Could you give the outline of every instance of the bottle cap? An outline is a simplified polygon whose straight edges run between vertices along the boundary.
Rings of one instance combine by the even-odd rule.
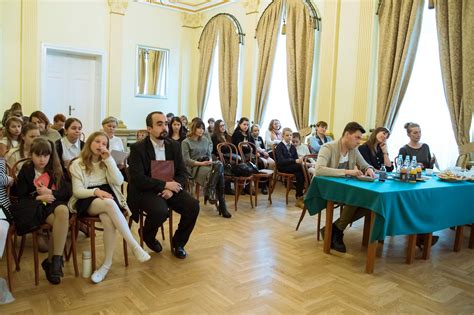
[[[89,251],[83,251],[82,256],[83,259],[90,259],[91,257],[91,252]]]

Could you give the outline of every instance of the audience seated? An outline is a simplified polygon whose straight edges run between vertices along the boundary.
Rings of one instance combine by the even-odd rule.
[[[242,117],[239,121],[232,135],[232,142],[237,148],[240,142],[248,142],[250,138],[249,131],[249,119],[245,117]],[[246,155],[250,154],[250,152],[249,148],[245,148],[244,154]]]
[[[260,129],[258,125],[254,124],[253,126],[252,124],[249,140],[251,142],[255,145],[260,156],[259,155],[258,167],[261,169],[272,169],[272,171],[275,167],[275,162],[269,155],[265,148],[265,145],[263,140],[261,136],[259,135]]]
[[[2,120],[2,125],[5,126],[6,124],[7,119],[14,116],[21,118],[23,117],[22,109],[22,105],[20,103],[16,102],[11,105],[10,109],[7,109],[4,113]]]
[[[211,118],[208,119],[208,123],[207,132],[209,135],[212,135],[213,133],[215,123],[215,119],[211,117]]]
[[[292,143],[292,130],[289,128],[284,128],[282,132],[282,136],[283,140],[277,145],[274,153],[276,156],[276,165],[277,169],[281,172],[295,174],[296,180],[295,184],[296,188],[296,199],[301,203],[300,199],[302,200],[303,195],[304,183],[304,176],[303,171],[301,166],[302,160],[299,158],[295,147]]]
[[[185,165],[179,143],[168,139],[168,122],[165,115],[161,112],[156,111],[147,115],[146,123],[149,134],[144,140],[137,142],[130,147],[129,170],[128,201],[133,212],[132,218],[137,222],[139,211],[146,211],[146,218],[142,233],[146,245],[155,252],[160,252],[163,248],[155,237],[159,227],[165,222],[168,216],[168,207],[177,212],[181,215],[180,222],[172,240],[174,256],[183,260],[186,256],[185,247],[194,228],[199,212],[199,202],[183,189],[189,176]],[[161,161],[168,160],[174,161],[174,176],[172,181],[165,181],[151,177],[151,162],[155,160]]]
[[[40,137],[40,132],[38,126],[32,123],[28,123],[23,126],[18,147],[10,150],[6,154],[5,158],[9,167],[14,167],[15,163],[24,158],[30,157],[30,150],[31,144],[35,138]],[[20,165],[17,169],[17,175],[21,167]]]
[[[190,131],[187,138],[183,141],[181,146],[184,162],[192,179],[204,188],[204,200],[217,205],[218,213],[225,218],[230,218],[231,214],[227,210],[224,192],[225,186],[223,164],[219,161],[212,161],[212,142],[204,135],[205,127],[203,120],[197,119],[192,122]]]
[[[8,118],[4,129],[4,137],[0,141],[0,157],[4,157],[8,150],[18,147],[20,138],[23,121],[20,117],[13,116]]]
[[[76,118],[68,118],[65,123],[64,132],[65,136],[61,139],[56,141],[55,145],[58,156],[64,173],[66,178],[70,180],[67,170],[70,161],[79,156],[81,151],[84,146],[84,142],[80,139],[82,132],[82,124],[80,120]]]
[[[50,128],[50,122],[46,115],[43,112],[39,111],[34,111],[30,116],[29,121],[32,123],[37,125],[39,129],[41,136],[45,137],[52,141],[53,143],[62,138],[58,131],[54,130],[55,129]]]
[[[316,130],[313,136],[310,136],[307,140],[310,152],[313,154],[318,154],[319,151],[322,145],[328,142],[334,141],[333,140],[333,139],[325,134],[327,130],[328,126],[328,124],[327,123],[323,121],[319,121],[316,125]]]
[[[279,144],[282,140],[282,134],[280,130],[281,128],[281,124],[279,120],[277,119],[272,119],[269,124],[268,130],[266,131],[265,136],[265,141],[267,148],[270,151],[272,149],[272,145],[276,144],[275,145]]]
[[[179,142],[180,144],[186,137],[187,131],[185,127],[183,125],[180,118],[178,117],[173,117],[169,125],[169,132],[168,136],[169,138]]]
[[[133,236],[121,209],[130,212],[125,198],[121,192],[121,186],[124,179],[109,151],[109,137],[104,133],[100,131],[91,134],[87,140],[79,158],[71,162],[70,170],[72,179],[73,196],[69,203],[70,208],[75,210],[79,216],[85,215],[98,216],[103,226],[104,252],[104,263],[90,276],[93,283],[98,283],[103,281],[111,267],[116,240],[115,230],[119,231],[139,262],[145,262],[151,258],[149,254],[143,250]]]
[[[332,176],[336,177],[351,176],[360,176],[364,174],[373,178],[375,178],[373,167],[368,164],[357,149],[362,137],[365,132],[364,128],[356,122],[350,122],[345,127],[343,131],[343,136],[337,141],[330,142],[323,145],[319,152],[316,164],[315,176]],[[332,228],[331,248],[343,253],[346,252],[346,247],[343,241],[343,232],[348,224],[368,214],[370,210],[350,205],[344,205],[344,209],[340,218],[333,223]],[[321,228],[321,234],[324,235],[324,228]]]
[[[64,127],[66,119],[66,117],[62,114],[56,114],[53,118],[53,124],[51,127],[51,128],[56,130],[60,133],[61,137],[64,137]]]

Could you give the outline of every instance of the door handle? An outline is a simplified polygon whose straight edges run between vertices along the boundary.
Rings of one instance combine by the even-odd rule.
[[[77,110],[75,108],[70,105],[69,106],[69,116],[73,115],[72,114],[72,111]]]

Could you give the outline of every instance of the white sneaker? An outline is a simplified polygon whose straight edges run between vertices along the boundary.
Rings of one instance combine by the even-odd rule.
[[[109,266],[102,265],[100,268],[95,271],[94,272],[91,276],[91,278],[92,282],[96,284],[102,282],[105,278],[110,268]]]
[[[142,247],[138,246],[134,248],[133,251],[134,256],[136,257],[139,262],[145,262],[151,259],[151,257]]]

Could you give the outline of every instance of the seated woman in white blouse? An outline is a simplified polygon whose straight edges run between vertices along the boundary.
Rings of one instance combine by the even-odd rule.
[[[78,118],[70,118],[66,119],[64,127],[64,132],[65,136],[63,138],[56,141],[55,145],[62,168],[66,178],[69,179],[67,168],[71,160],[79,156],[81,151],[84,146],[84,142],[80,139],[82,132],[82,123]]]

